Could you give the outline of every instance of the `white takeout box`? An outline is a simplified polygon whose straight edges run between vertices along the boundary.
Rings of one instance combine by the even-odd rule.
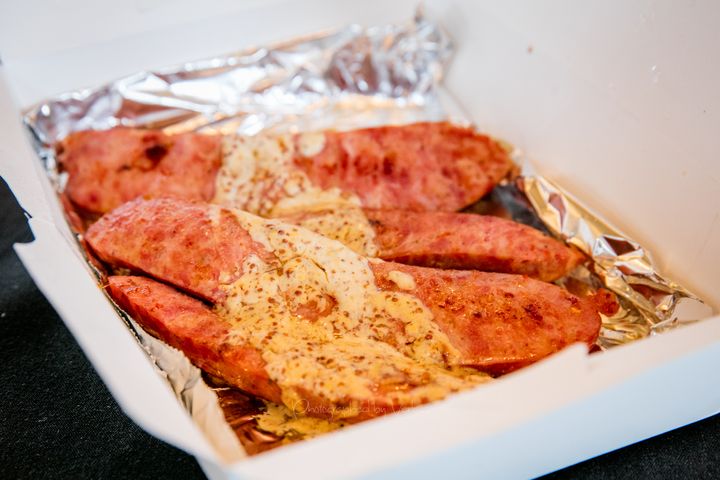
[[[371,25],[402,21],[412,16],[416,1],[346,0],[332,2],[136,0],[125,2],[71,1],[59,3],[15,2],[3,5],[0,19],[0,171],[28,213],[36,241],[15,248],[33,278],[66,323],[125,412],[148,432],[195,455],[211,478],[264,478],[389,477],[418,478],[457,477],[516,478],[537,476],[720,412],[720,316],[593,356],[578,346],[475,391],[227,465],[192,421],[99,290],[77,252],[58,205],[20,123],[20,110],[51,95],[85,86],[93,86],[142,69],[160,67],[352,23]],[[539,172],[560,184],[653,252],[663,272],[708,300],[717,312],[720,301],[720,63],[720,4],[716,2],[575,2],[568,0],[497,2],[427,0],[426,12],[449,31],[458,48],[444,85],[482,130],[506,139],[525,151]]]

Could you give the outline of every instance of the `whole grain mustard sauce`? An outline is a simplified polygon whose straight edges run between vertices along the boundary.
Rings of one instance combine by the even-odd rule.
[[[277,218],[299,212],[317,212],[318,214],[301,221],[301,225],[311,230],[342,242],[358,253],[367,256],[377,256],[375,233],[362,209],[359,198],[335,188],[323,190],[312,184],[304,172],[294,165],[296,154],[308,157],[321,152],[325,145],[325,135],[321,132],[299,134],[296,139],[291,135],[259,135],[252,137],[231,135],[223,137],[222,150],[222,165],[216,178],[216,192],[212,203],[238,208],[264,217]]]
[[[277,255],[277,263],[268,264],[255,255],[249,255],[242,267],[243,275],[235,282],[222,286],[228,299],[215,307],[217,312],[232,325],[231,334],[261,351],[268,374],[281,388],[283,403],[293,411],[342,419],[361,415],[360,409],[378,400],[377,385],[385,388],[380,400],[391,405],[411,406],[443,398],[449,393],[469,388],[485,381],[487,377],[470,370],[453,368],[459,364],[460,354],[434,322],[432,314],[422,302],[411,294],[402,292],[385,292],[378,289],[368,260],[340,243],[296,226],[233,210],[238,221],[254,240]],[[296,389],[308,391],[334,405],[342,406],[330,412],[306,412],[308,406]],[[401,290],[414,286],[411,276],[401,272],[392,272],[389,277]],[[302,314],[308,307],[320,314],[308,316]],[[220,218],[216,212],[210,218]]]
[[[283,439],[284,442],[303,439],[308,439],[343,428],[348,424],[342,421],[331,421],[324,419],[299,415],[284,405],[270,402],[265,402],[265,408],[263,412],[255,416],[257,427],[262,431],[271,433]]]
[[[324,147],[324,134],[300,134],[296,140],[291,135],[246,137],[230,136],[223,140],[223,164],[218,176],[214,203],[233,207],[236,218],[253,239],[277,255],[277,263],[269,264],[251,254],[242,265],[243,275],[234,283],[223,285],[228,300],[215,308],[232,326],[231,333],[261,351],[269,377],[281,387],[283,403],[294,413],[330,417],[337,420],[355,417],[379,399],[384,403],[406,407],[440,399],[452,392],[463,390],[487,381],[489,377],[468,369],[458,368],[460,354],[434,322],[432,313],[419,299],[406,292],[383,292],[378,289],[367,256],[375,255],[374,232],[362,210],[358,198],[344,194],[337,189],[322,190],[313,185],[302,171],[295,167],[293,161],[297,149],[306,156],[318,153]],[[325,214],[308,219],[308,228],[330,234],[342,243],[297,226],[256,216],[273,217],[308,211],[321,211]],[[297,389],[310,392],[334,407],[332,412],[311,412]],[[388,277],[401,290],[412,291],[416,285],[411,275],[393,270]],[[280,419],[288,417],[268,408],[263,421],[270,427],[284,424]],[[220,207],[215,207],[209,216],[216,221],[220,216]],[[377,395],[377,386],[383,386],[383,394]],[[303,315],[309,309],[318,315]]]

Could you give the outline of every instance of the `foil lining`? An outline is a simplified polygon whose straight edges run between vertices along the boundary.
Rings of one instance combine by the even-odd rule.
[[[595,215],[572,196],[542,176],[529,175],[519,178],[516,182],[518,189],[524,193],[535,213],[551,233],[584,252],[593,260],[587,267],[580,267],[560,283],[577,281],[587,285],[601,285],[617,294],[620,305],[618,312],[611,317],[603,316],[602,330],[598,342],[601,349],[635,340],[676,327],[682,324],[696,321],[711,315],[711,309],[697,297],[686,289],[661,275],[657,270],[648,251],[640,245]]]
[[[120,125],[133,127],[158,128],[168,133],[195,131],[252,135],[262,132],[355,128],[365,126],[442,119],[445,115],[437,89],[453,50],[451,41],[441,28],[418,14],[413,21],[402,25],[390,25],[365,28],[356,25],[279,44],[154,71],[138,72],[103,86],[66,93],[32,108],[25,114],[25,121],[41,145],[49,147],[73,131],[88,129],[105,129]]]
[[[449,36],[420,12],[407,24],[365,28],[355,25],[263,47],[153,71],[138,72],[100,87],[72,91],[41,103],[26,111],[24,120],[35,140],[35,148],[60,196],[65,178],[57,172],[53,144],[73,131],[124,126],[163,129],[167,134],[192,131],[254,135],[260,132],[308,131],[328,128],[343,129],[446,119],[450,115],[454,121],[470,122],[442,91],[441,79],[454,50]],[[684,288],[660,276],[646,250],[602,220],[544,177],[527,173],[496,188],[491,196],[469,209],[481,213],[508,212],[518,220],[550,233],[584,251],[592,260],[587,267],[581,267],[559,282],[569,288],[595,289],[603,285],[617,294],[622,308],[613,317],[605,317],[598,345],[603,349],[651,335],[710,315],[710,309]],[[202,376],[180,352],[150,337],[126,317],[130,327],[198,425],[227,462],[283,444],[286,439],[258,430],[254,417],[264,410],[257,401]],[[227,435],[229,425],[234,430],[239,444]],[[76,220],[69,213],[69,222],[77,228]]]

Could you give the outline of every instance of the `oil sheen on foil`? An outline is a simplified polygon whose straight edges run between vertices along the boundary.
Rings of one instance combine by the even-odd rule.
[[[258,133],[308,131],[330,128],[339,130],[385,124],[398,124],[451,118],[457,122],[469,122],[443,92],[441,82],[453,52],[453,43],[441,27],[418,12],[410,23],[365,28],[355,25],[259,48],[162,69],[135,73],[99,87],[65,93],[31,108],[23,118],[35,141],[36,149],[59,193],[63,187],[63,176],[56,171],[53,145],[71,132],[86,129],[104,129],[120,126],[156,128],[171,134],[190,131],[254,135]],[[580,267],[559,282],[567,286],[606,287],[617,294],[622,308],[612,317],[604,317],[598,345],[602,350],[707,317],[711,312],[692,293],[657,273],[648,251],[600,219],[556,185],[541,176],[526,172],[496,188],[489,201],[504,208],[517,220],[539,228],[577,247],[592,259],[587,267]],[[205,377],[179,352],[150,337],[126,317],[130,327],[206,436],[226,460],[233,460],[313,435],[303,432],[303,424],[270,406]],[[344,425],[314,426],[310,430],[330,431]]]

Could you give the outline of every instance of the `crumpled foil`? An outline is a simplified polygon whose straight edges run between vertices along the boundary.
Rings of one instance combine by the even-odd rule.
[[[426,20],[420,14],[409,24],[363,28],[357,25],[280,44],[150,72],[146,71],[124,77],[101,87],[70,92],[36,106],[27,112],[24,120],[42,145],[51,146],[71,132],[86,129],[105,129],[120,125],[132,127],[159,128],[168,133],[192,131],[254,135],[258,132],[354,128],[364,126],[442,119],[446,115],[437,95],[437,87],[453,50],[449,37],[435,24]]]
[[[167,134],[191,131],[253,135],[262,132],[307,131],[329,128],[343,129],[446,119],[452,110],[454,121],[468,122],[444,94],[440,82],[454,48],[446,32],[418,12],[412,22],[366,28],[354,25],[277,44],[158,70],[138,72],[102,86],[67,93],[30,108],[23,119],[36,141],[35,147],[59,193],[63,189],[63,176],[57,173],[53,145],[72,131],[126,126],[163,129]],[[704,306],[692,293],[658,274],[647,251],[584,208],[570,196],[541,176],[526,175],[497,188],[489,200],[505,207],[518,202],[530,205],[519,221],[541,228],[584,251],[593,260],[588,267],[581,267],[559,283],[578,282],[591,288],[604,286],[617,294],[622,308],[613,317],[604,317],[599,346],[605,348],[641,338],[710,315],[708,310],[680,306]],[[199,426],[228,461],[245,455],[227,436],[228,424],[222,419],[215,395],[202,380],[198,369],[189,364],[182,354],[145,334],[129,318],[127,322]],[[277,443],[279,438],[248,434],[247,426],[253,410],[243,399],[232,401],[242,413],[240,421],[245,431],[237,437],[266,443],[266,447],[244,444],[247,452],[260,451]],[[223,400],[222,387],[214,389]]]
[[[678,284],[664,277],[656,270],[649,251],[596,216],[568,193],[541,176],[528,175],[517,179],[518,190],[522,191],[545,226],[553,234],[579,249],[593,260],[588,267],[580,267],[560,283],[575,280],[588,284],[600,284],[617,295],[620,305],[618,312],[611,317],[603,316],[602,328],[598,342],[600,347],[605,348],[631,341],[709,316],[713,312],[700,299]]]

